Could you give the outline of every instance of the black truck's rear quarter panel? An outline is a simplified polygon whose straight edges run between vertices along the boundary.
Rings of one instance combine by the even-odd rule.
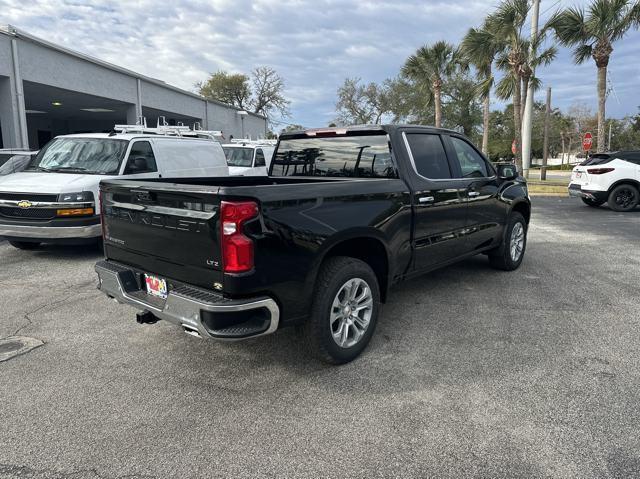
[[[410,194],[404,182],[398,179],[321,181],[306,187],[294,184],[265,187],[220,189],[221,200],[254,196],[258,199],[261,217],[246,226],[245,233],[255,241],[255,270],[248,274],[224,276],[224,292],[232,296],[249,296],[259,293],[271,294],[279,302],[285,322],[304,317],[309,309],[316,274],[322,259],[343,242],[369,237],[380,243],[386,252],[389,263],[389,276],[393,278],[406,270],[411,257],[410,243],[411,217]],[[345,188],[345,181],[349,182],[350,189]]]

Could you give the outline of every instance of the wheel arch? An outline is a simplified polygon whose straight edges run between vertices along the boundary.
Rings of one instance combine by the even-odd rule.
[[[610,195],[614,188],[623,184],[628,184],[632,185],[638,189],[639,191],[640,189],[640,181],[630,178],[625,178],[618,180],[611,185],[608,189],[607,191],[607,195]]]
[[[531,206],[529,202],[524,200],[521,200],[512,205],[510,212],[510,214],[513,212],[517,212],[521,214],[525,219],[528,226],[531,216]]]
[[[326,241],[316,258],[307,279],[307,283],[311,288],[315,283],[321,266],[329,257],[344,256],[359,259],[369,265],[376,275],[379,284],[381,301],[385,303],[390,283],[391,257],[384,237],[377,230],[365,229],[356,229],[342,233],[336,237]]]

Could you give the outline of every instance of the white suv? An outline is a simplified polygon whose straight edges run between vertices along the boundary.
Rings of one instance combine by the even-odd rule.
[[[611,209],[615,211],[625,212],[634,209],[640,202],[640,151],[617,151],[619,152],[599,153],[594,155],[573,169],[569,190],[570,196],[580,197],[585,204],[594,207],[598,207],[606,202]]]

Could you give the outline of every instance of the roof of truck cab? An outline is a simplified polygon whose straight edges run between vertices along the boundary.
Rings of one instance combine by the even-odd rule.
[[[314,132],[330,132],[334,131],[339,132],[345,131],[350,132],[367,132],[380,131],[390,133],[399,129],[418,129],[436,132],[459,134],[461,134],[454,130],[442,128],[437,128],[433,126],[426,125],[406,124],[385,124],[381,125],[377,124],[363,124],[361,125],[356,125],[340,127],[314,128],[290,131],[281,134],[280,139],[285,138],[303,135],[307,135]]]
[[[82,138],[105,139],[112,139],[129,140],[141,138],[166,139],[170,139],[187,140],[192,141],[196,140],[212,142],[212,140],[204,138],[187,137],[167,135],[161,135],[145,133],[82,133],[80,134],[76,134],[60,135],[55,138]]]

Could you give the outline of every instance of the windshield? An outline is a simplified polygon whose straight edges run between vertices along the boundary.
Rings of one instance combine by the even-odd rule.
[[[227,161],[228,166],[245,167],[252,167],[253,155],[253,148],[227,147],[223,147],[224,151]]]
[[[271,171],[271,176],[318,176],[343,177],[397,178],[397,173],[392,162],[388,138],[386,134],[315,138],[304,137],[297,139],[289,139],[281,141],[275,154]]]
[[[100,138],[56,138],[45,146],[32,161],[26,171],[66,172],[71,173],[94,174],[117,174],[128,145],[128,140],[123,140]]]

